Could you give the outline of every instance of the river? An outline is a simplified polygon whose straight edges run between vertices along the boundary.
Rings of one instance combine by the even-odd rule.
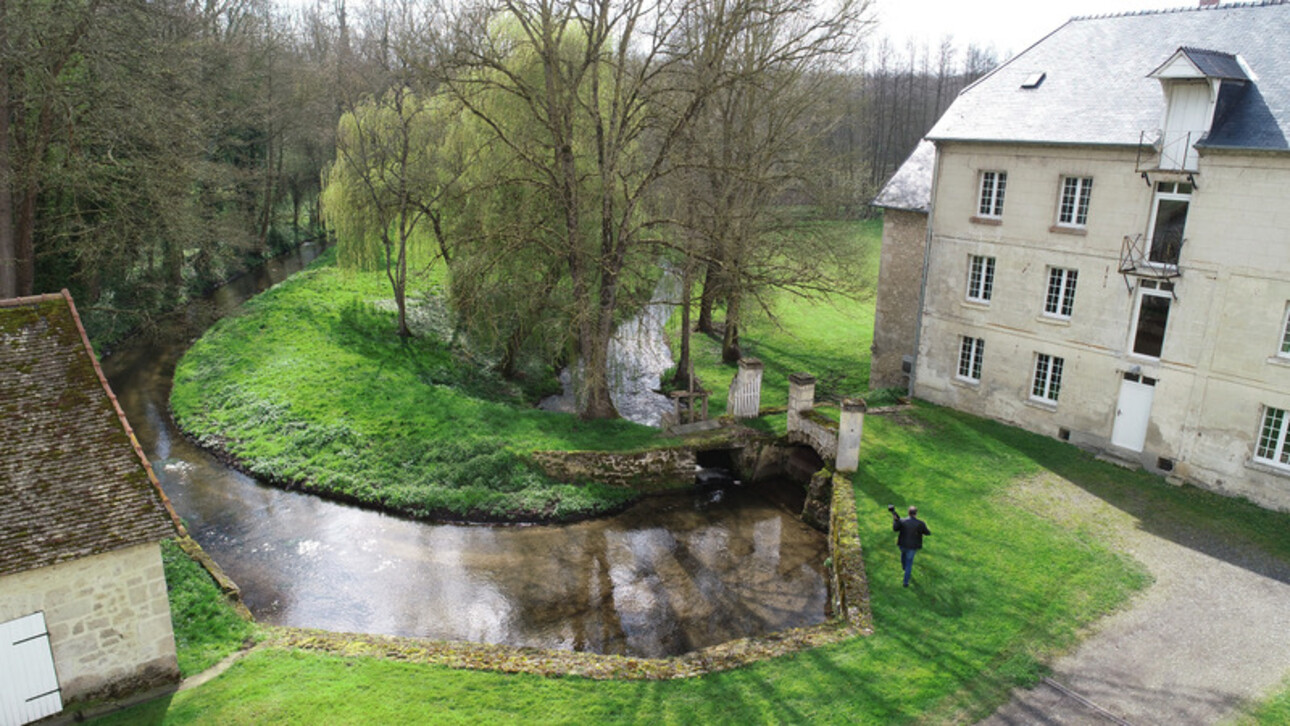
[[[416,522],[268,486],[225,466],[179,434],[167,411],[172,375],[180,355],[217,314],[228,314],[242,301],[302,268],[319,253],[307,245],[224,287],[153,334],[137,337],[103,360],[103,368],[164,489],[193,536],[242,588],[244,601],[259,621],[281,625],[656,657],[678,654],[738,637],[822,622],[826,614],[825,539],[763,493],[735,485],[646,500],[615,517],[567,525],[516,527],[444,525]]]

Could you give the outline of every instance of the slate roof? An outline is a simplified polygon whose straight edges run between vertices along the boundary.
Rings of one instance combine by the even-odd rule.
[[[931,189],[935,156],[935,145],[930,141],[925,139],[920,141],[916,148],[886,184],[873,202],[874,206],[926,213],[930,211]]]
[[[1202,49],[1184,47],[1179,51],[1189,59],[1205,77],[1229,80],[1250,80],[1234,54]]]
[[[1199,147],[1290,151],[1290,6],[1279,0],[1265,2],[1073,19],[963,91],[927,136],[933,140],[1112,145],[1137,145],[1145,132],[1149,143],[1163,122],[1164,98],[1160,82],[1147,76],[1182,48],[1194,49],[1188,57],[1203,63],[1220,78],[1232,77],[1234,60],[1222,59],[1238,54],[1252,74],[1252,82],[1240,85],[1224,82],[1212,130]],[[1043,83],[1035,89],[1020,88],[1027,77],[1042,72],[1048,75]]]
[[[68,292],[60,294],[0,300],[0,503],[0,576],[173,537],[178,524],[99,367]]]

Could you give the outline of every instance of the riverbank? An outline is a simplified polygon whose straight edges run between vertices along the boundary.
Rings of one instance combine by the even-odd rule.
[[[537,450],[635,451],[668,444],[657,430],[623,421],[584,423],[571,416],[535,410],[531,404],[545,390],[540,384],[528,390],[493,375],[433,333],[403,340],[395,335],[394,315],[379,305],[390,293],[381,273],[344,273],[329,252],[307,269],[248,302],[239,314],[220,321],[190,349],[176,368],[171,403],[176,423],[198,443],[248,474],[268,482],[419,519],[500,522],[567,521],[621,510],[638,496],[633,491],[593,482],[566,484],[548,478],[530,465],[525,454]]]
[[[720,673],[668,681],[598,681],[458,669],[373,656],[314,652],[288,647],[262,647],[201,688],[179,694],[151,712],[168,723],[480,721],[494,719],[550,723],[572,720],[617,723],[670,721],[715,723],[788,722],[885,724],[903,722],[966,722],[991,712],[1014,686],[1033,684],[1046,674],[1043,663],[1075,643],[1087,627],[1121,606],[1148,580],[1146,572],[1085,524],[1057,517],[1031,482],[1049,472],[1142,514],[1171,517],[1201,531],[1222,531],[1243,521],[1255,525],[1249,547],[1270,551],[1286,515],[1261,514],[1244,503],[1166,485],[1160,479],[1102,463],[1066,444],[944,409],[922,406],[866,419],[865,446],[872,452],[852,481],[872,603],[874,634]],[[904,589],[885,504],[918,504],[933,533],[916,566],[914,587]],[[124,713],[114,723],[138,723],[143,715]]]

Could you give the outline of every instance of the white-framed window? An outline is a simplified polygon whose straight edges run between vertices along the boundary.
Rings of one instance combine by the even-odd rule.
[[[1184,182],[1159,182],[1156,186],[1151,214],[1148,261],[1162,265],[1177,266],[1184,238],[1186,221],[1191,197],[1192,185]]]
[[[1035,368],[1031,391],[1031,398],[1050,403],[1056,403],[1060,394],[1062,373],[1064,366],[1064,358],[1041,353],[1037,353],[1036,358]]]
[[[1173,284],[1168,282],[1158,282],[1154,280],[1140,280],[1138,290],[1138,296],[1133,323],[1133,333],[1131,351],[1134,355],[1160,359],[1164,341],[1172,299]]]
[[[1287,444],[1287,424],[1290,419],[1286,410],[1265,406],[1256,444],[1254,458],[1258,462],[1282,468],[1290,469],[1290,448]]]
[[[1051,267],[1048,271],[1048,283],[1044,306],[1044,314],[1052,317],[1068,318],[1072,315],[1078,274],[1077,270],[1064,268]]]
[[[992,295],[993,282],[995,274],[995,258],[990,256],[969,255],[967,290],[966,297],[969,301],[978,302],[990,302]]]
[[[959,356],[958,378],[972,382],[980,382],[984,348],[984,339],[967,336],[961,336]]]
[[[1281,357],[1290,357],[1290,302],[1287,302],[1286,311],[1283,320],[1282,335],[1278,355]]]
[[[1057,222],[1059,226],[1082,228],[1086,226],[1093,179],[1089,177],[1063,177],[1061,196],[1059,202],[1058,218]]]
[[[982,171],[980,178],[980,190],[977,215],[981,217],[997,219],[1002,216],[1007,177],[1007,173],[1003,171]]]

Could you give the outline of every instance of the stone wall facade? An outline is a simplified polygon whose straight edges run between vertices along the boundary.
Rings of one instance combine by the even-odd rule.
[[[583,451],[534,451],[530,459],[543,473],[556,480],[571,483],[583,483],[594,481],[616,486],[626,487],[649,493],[693,487],[697,463],[695,452],[689,449],[673,448],[630,453]]]
[[[43,611],[49,631],[52,651],[64,703],[92,698],[112,697],[180,680],[166,585],[159,544],[149,543],[0,578],[0,622]]]
[[[902,369],[904,358],[915,354],[919,307],[919,297],[925,252],[928,215],[922,212],[886,209],[884,215],[879,279],[876,292],[870,380],[870,388],[904,387],[908,385],[908,376]]]
[[[1290,410],[1290,354],[1282,354],[1290,305],[1290,248],[1285,243],[1284,192],[1290,180],[1290,157],[1202,154],[1186,218],[1184,243],[1172,289],[1164,292],[1150,273],[1120,274],[1124,238],[1149,234],[1155,193],[1136,170],[1135,149],[943,142],[914,392],[918,397],[1113,454],[1157,473],[1175,476],[1225,494],[1244,496],[1263,506],[1290,511],[1290,467],[1258,461],[1260,426],[1267,409]],[[1113,438],[1127,381],[1141,380],[1154,387],[1140,451],[1116,445]],[[1135,353],[1136,320],[1143,295],[1158,294],[1169,301],[1159,358]],[[1054,223],[1063,181],[1067,176],[1095,179],[1086,225],[1074,231]],[[983,221],[974,217],[982,169],[1007,171],[1007,201],[1001,219]],[[1051,269],[1078,271],[1071,314],[1060,318],[1044,310]],[[1058,400],[1036,398],[1033,386],[1039,355],[1064,361]],[[995,259],[993,289],[987,301],[966,298],[971,256]],[[961,348],[965,337],[984,341],[984,359],[976,379],[961,374]]]

